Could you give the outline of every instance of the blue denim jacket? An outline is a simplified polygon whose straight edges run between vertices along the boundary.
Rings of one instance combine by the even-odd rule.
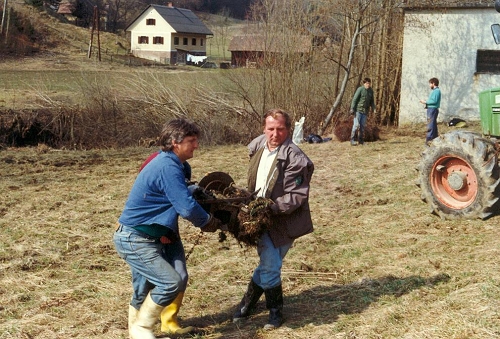
[[[161,152],[139,173],[133,185],[123,211],[119,219],[120,224],[131,227],[142,225],[150,225],[155,224],[164,226],[170,228],[173,232],[178,232],[178,217],[180,216],[188,220],[196,227],[202,227],[206,225],[210,218],[209,214],[198,204],[192,196],[187,187],[183,170],[183,166],[178,157],[172,152]]]

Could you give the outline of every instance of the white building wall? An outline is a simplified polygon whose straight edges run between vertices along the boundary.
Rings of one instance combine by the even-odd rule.
[[[137,51],[148,52],[153,51],[157,52],[162,51],[170,52],[172,44],[171,39],[172,34],[174,31],[172,27],[159,15],[157,11],[151,8],[148,11],[144,12],[140,18],[136,20],[135,24],[128,29],[131,31],[131,48],[132,52]],[[138,36],[149,36],[149,44],[138,44]],[[161,35],[164,39],[164,44],[153,44],[153,37]],[[155,19],[155,25],[146,25],[146,19]]]
[[[443,12],[431,11],[406,11],[405,16],[399,121],[400,125],[425,122],[426,118],[423,105],[419,103],[419,99],[427,99],[430,92],[428,80],[433,77],[437,77],[440,81],[440,86],[442,93],[441,107],[438,121],[448,121],[455,117],[459,117],[467,121],[480,120],[478,94],[483,90],[495,87],[500,87],[500,74],[476,74],[476,55],[478,49],[499,50],[500,46],[495,44],[491,31],[491,24],[500,23],[500,15],[493,8],[479,9],[447,9]]]

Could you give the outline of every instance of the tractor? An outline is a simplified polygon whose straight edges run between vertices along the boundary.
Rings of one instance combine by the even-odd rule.
[[[499,162],[500,144],[500,120],[496,121],[492,118],[500,113],[500,89],[493,89],[480,92],[480,107],[482,134],[466,131],[457,130],[441,135],[432,141],[422,154],[421,161],[417,167],[418,175],[417,184],[421,189],[421,199],[430,206],[430,211],[444,219],[471,218],[478,218],[485,219],[496,214],[500,211],[500,166]],[[493,24],[491,28],[496,43],[500,44],[500,24]],[[500,0],[495,0],[495,10],[500,13]]]

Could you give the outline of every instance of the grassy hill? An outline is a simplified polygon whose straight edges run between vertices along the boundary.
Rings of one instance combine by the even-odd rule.
[[[45,11],[37,9],[29,5],[22,3],[10,3],[15,21],[11,26],[8,36],[6,39],[7,43],[3,53],[11,56],[11,59],[21,56],[35,56],[44,57],[57,55],[61,58],[66,58],[70,59],[76,57],[88,56],[91,38],[93,47],[91,57],[97,57],[98,47],[100,45],[101,56],[106,55],[120,54],[125,55],[129,46],[129,41],[124,34],[116,34],[100,31],[98,35],[96,30],[92,36],[90,29],[79,27],[71,23],[66,23],[54,13],[49,13]],[[24,27],[21,29],[16,29],[16,27]]]
[[[125,55],[130,47],[130,40],[126,32],[121,31],[116,34],[108,32],[100,31],[98,36],[97,31],[92,34],[90,29],[77,26],[71,23],[64,22],[63,18],[54,13],[50,13],[46,11],[37,9],[27,4],[14,2],[9,4],[13,10],[14,23],[9,31],[8,42],[0,51],[5,55],[9,55],[13,58],[23,55],[37,55],[46,56],[50,54],[68,58],[87,56],[91,38],[93,39],[92,57],[97,58],[98,37],[100,42],[101,56],[106,61],[112,61],[111,55]],[[240,34],[246,25],[243,21],[226,17],[204,13],[196,13],[213,32],[214,36],[207,39],[207,54],[210,58],[218,60],[230,60],[230,53],[226,50],[233,35]]]

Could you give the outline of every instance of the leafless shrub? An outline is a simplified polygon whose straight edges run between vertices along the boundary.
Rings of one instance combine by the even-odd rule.
[[[112,87],[111,80],[96,73],[87,73],[77,80],[77,86],[80,100],[75,103],[69,105],[65,103],[64,99],[57,98],[53,91],[43,80],[29,86],[37,98],[38,112],[43,113],[32,116],[38,118],[42,131],[53,134],[52,146],[63,146],[72,148],[107,147],[130,145],[136,144],[141,137],[156,136],[158,132],[157,129],[151,127],[151,123],[141,123],[140,119],[136,119],[140,114],[134,115],[128,112],[131,107],[124,104],[124,93]]]
[[[229,92],[219,88],[215,85],[211,86],[189,82],[180,76],[175,78],[175,85],[172,80],[168,81],[158,73],[152,72],[143,72],[134,74],[127,85],[133,94],[126,102],[128,114],[134,114],[135,120],[144,124],[153,126],[159,130],[164,123],[172,118],[184,117],[194,121],[203,129],[202,139],[207,144],[219,144],[245,142],[249,140],[251,131],[255,131],[255,114],[244,106],[236,104],[235,97]],[[217,84],[220,78],[216,73],[212,83]]]

